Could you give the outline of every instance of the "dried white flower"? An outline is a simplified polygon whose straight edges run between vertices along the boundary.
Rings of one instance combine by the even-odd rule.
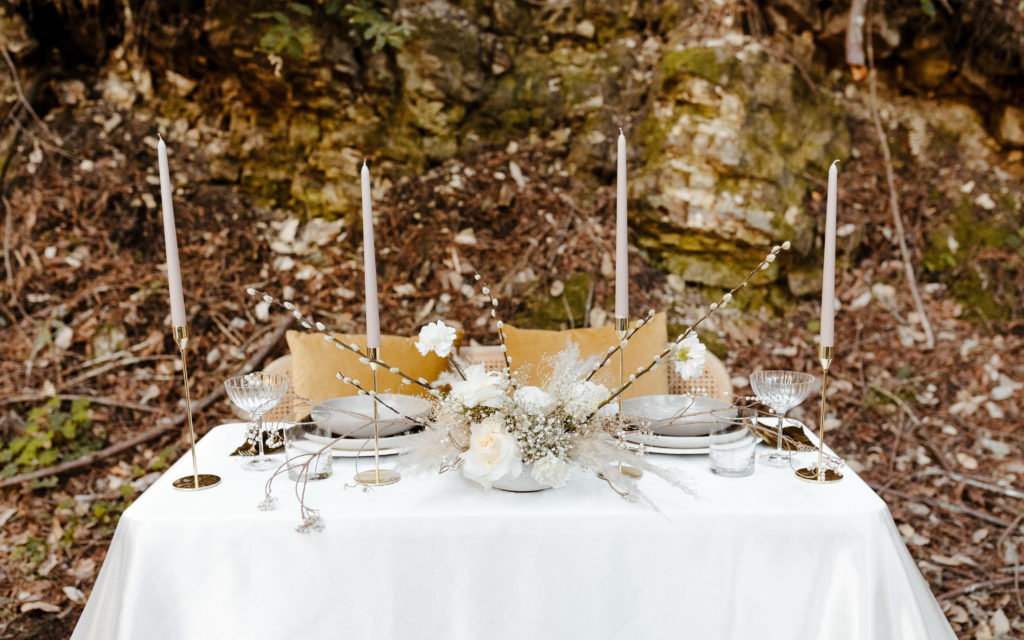
[[[595,412],[600,404],[609,397],[610,393],[606,387],[584,380],[576,380],[570,384],[564,400],[563,409],[568,416],[575,420],[580,421],[584,420]],[[600,415],[615,415],[617,408],[611,403],[602,407]]]
[[[478,364],[467,367],[464,372],[466,379],[452,382],[450,394],[452,398],[467,408],[482,406],[496,408],[500,407],[505,397],[505,381],[500,372],[487,372],[483,365]]]
[[[571,477],[572,469],[570,465],[564,460],[549,453],[549,454],[540,459],[533,462],[531,473],[531,478],[539,484],[558,488],[566,485]]]
[[[451,354],[457,334],[455,329],[444,324],[441,320],[426,325],[420,330],[419,340],[414,344],[418,351],[424,356],[432,352],[442,358],[446,358]]]
[[[705,364],[707,350],[695,333],[691,333],[678,344],[674,365],[680,377],[684,380],[700,376],[703,372]]]
[[[505,477],[512,479],[516,478],[522,473],[522,464],[515,439],[506,431],[503,420],[500,416],[491,416],[472,426],[470,430],[469,448],[458,456],[463,462],[463,475],[486,489],[495,481]]]
[[[516,390],[513,397],[516,404],[524,409],[527,413],[535,415],[543,415],[547,413],[551,410],[554,400],[551,395],[538,387],[534,386],[525,386]]]

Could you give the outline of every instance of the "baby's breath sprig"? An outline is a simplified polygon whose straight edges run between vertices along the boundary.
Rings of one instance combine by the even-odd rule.
[[[504,372],[507,378],[512,381],[513,386],[515,386],[515,381],[511,374],[511,363],[507,351],[506,337],[503,329],[504,325],[502,320],[497,315],[497,309],[499,302],[496,298],[492,296],[490,287],[482,280],[482,276],[478,273],[474,273],[474,280],[480,283],[481,287],[481,293],[487,297],[489,301],[491,318],[495,320],[501,351],[504,359],[505,367]]]
[[[635,374],[630,375],[628,380],[617,388],[595,409],[590,418],[606,405],[613,401],[641,377],[658,366],[672,360],[671,355],[682,343],[685,338],[696,331],[701,324],[730,302],[737,291],[747,286],[749,282],[758,272],[768,269],[775,260],[781,251],[787,250],[792,246],[788,240],[779,245],[775,245],[762,261],[748,273],[740,283],[723,295],[721,299],[717,302],[710,304],[704,314],[682,333],[678,335],[672,343],[656,355],[648,365],[638,368]]]
[[[629,330],[623,338],[615,345],[609,348],[604,357],[596,366],[594,366],[585,378],[586,381],[590,381],[598,371],[608,363],[613,355],[619,350],[624,348],[630,339],[646,324],[652,321],[655,315],[655,311],[651,308],[646,316],[638,319],[635,327]]]
[[[350,351],[358,355],[361,363],[377,367],[382,367],[391,373],[400,376],[404,384],[420,386],[435,395],[436,389],[424,378],[415,378],[359,349],[356,344],[344,344],[327,331],[324,324],[304,315],[292,302],[287,301],[283,302],[266,293],[250,287],[245,291],[252,296],[260,296],[265,303],[277,305],[292,314],[299,322],[303,328],[314,330],[322,336],[326,342],[334,345],[337,349]],[[342,375],[339,371],[338,376],[342,380]]]

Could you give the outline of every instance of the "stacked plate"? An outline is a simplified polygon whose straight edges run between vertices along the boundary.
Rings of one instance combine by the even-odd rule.
[[[352,457],[374,455],[373,425],[375,400],[367,396],[346,396],[325,401],[319,405],[329,409],[326,425],[334,436],[339,437],[332,446],[332,455],[340,457]],[[424,398],[406,395],[378,393],[377,412],[378,439],[381,455],[392,455],[400,453],[411,436],[410,431],[416,428],[419,420],[426,418],[431,408],[431,403]]]
[[[624,400],[622,404],[623,415],[637,417],[650,423],[651,433],[628,433],[624,439],[636,445],[643,445],[646,452],[676,455],[706,454],[709,450],[711,429],[714,425],[733,420],[736,416],[736,410],[730,402],[718,399],[674,394],[635,397]]]

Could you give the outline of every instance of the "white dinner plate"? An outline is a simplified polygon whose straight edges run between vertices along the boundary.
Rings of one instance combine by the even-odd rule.
[[[374,443],[373,438],[341,438],[334,441],[331,447],[333,457],[361,457],[374,454]],[[380,455],[395,455],[405,451],[410,440],[415,434],[400,434],[402,435],[378,437],[378,445],[380,449]],[[308,436],[311,441],[322,442],[325,446],[332,440],[326,437],[320,438],[313,436]]]
[[[325,401],[320,404],[330,409],[327,425],[331,432],[349,438],[367,438],[373,436],[373,406],[376,401],[368,396],[345,396]],[[431,403],[427,399],[415,396],[384,393],[377,396],[390,407],[396,409],[398,413],[377,402],[379,436],[393,436],[408,430],[413,426],[401,416],[417,419],[425,418],[430,413]]]
[[[709,447],[702,447],[679,449],[649,446],[644,446],[644,453],[649,454],[680,455],[706,455],[710,453]],[[633,443],[627,443],[626,447],[634,451],[639,449],[641,446]]]
[[[651,429],[656,435],[687,437],[685,436],[708,436],[714,423],[735,418],[736,410],[729,401],[713,398],[675,394],[663,394],[635,397],[623,400],[622,407],[623,414],[635,416],[652,422]]]
[[[670,436],[635,432],[625,434],[624,438],[627,442],[665,449],[683,450],[692,449],[703,449],[707,450],[710,445],[710,435],[696,436]],[[722,442],[727,442],[736,439],[741,439],[745,433],[745,429],[738,429],[722,438]]]

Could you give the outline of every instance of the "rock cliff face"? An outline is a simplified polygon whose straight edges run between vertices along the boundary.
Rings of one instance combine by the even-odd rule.
[[[357,3],[321,2],[307,4],[211,0],[181,19],[144,34],[142,0],[118,47],[101,59],[106,65],[96,88],[113,103],[155,109],[170,137],[206,149],[210,180],[237,184],[264,205],[311,217],[354,218],[360,204],[356,169],[365,157],[372,161],[379,194],[405,177],[491,149],[543,145],[556,160],[541,172],[571,176],[576,201],[590,208],[602,201],[593,195],[614,182],[614,138],[621,127],[629,140],[630,207],[633,241],[659,266],[691,283],[720,288],[738,281],[740,265],[757,260],[766,245],[792,239],[797,257],[762,274],[761,282],[780,280],[792,294],[805,295],[816,289],[814,243],[828,162],[850,156],[851,120],[866,121],[862,100],[842,94],[842,62],[834,54],[845,28],[845,8],[798,0],[765,0],[759,3],[608,0],[596,3],[570,0],[401,0]],[[933,92],[955,85],[974,96],[985,91],[996,103],[974,146],[1024,145],[1024,119],[1004,78],[1022,74],[1011,46],[972,60],[1001,71],[1000,77],[976,72],[937,35],[942,24],[901,7],[885,7],[871,22],[878,57],[890,57],[889,71],[908,76],[915,90]],[[6,47],[14,55],[38,49],[30,27],[16,13],[0,13]],[[889,120],[904,128],[912,161],[929,125],[923,108]],[[995,54],[1017,65],[1011,72],[990,64]],[[1023,30],[1011,23],[1000,42],[1012,42]],[[405,35],[392,41],[373,40],[400,26]]]
[[[814,224],[802,206],[813,183],[821,180],[830,159],[847,156],[849,135],[841,111],[821,89],[811,85],[791,61],[727,25],[731,8],[710,9],[676,3],[609,2],[593,7],[567,2],[524,3],[502,0],[455,3],[433,0],[399,3],[390,19],[415,29],[401,47],[370,51],[351,28],[339,22],[309,23],[315,36],[300,57],[254,55],[259,28],[256,5],[215,3],[206,22],[213,59],[221,69],[198,81],[192,102],[227,110],[213,115],[193,107],[183,117],[197,119],[203,134],[213,140],[212,177],[239,182],[272,206],[303,210],[307,215],[350,216],[358,210],[358,192],[353,170],[363,157],[371,157],[381,175],[396,178],[487,148],[542,142],[562,155],[585,204],[594,204],[587,192],[612,184],[615,134],[623,127],[630,142],[630,202],[635,240],[657,263],[693,282],[724,287],[738,276],[721,256],[760,255],[762,245],[790,237],[801,251],[810,251]]]

